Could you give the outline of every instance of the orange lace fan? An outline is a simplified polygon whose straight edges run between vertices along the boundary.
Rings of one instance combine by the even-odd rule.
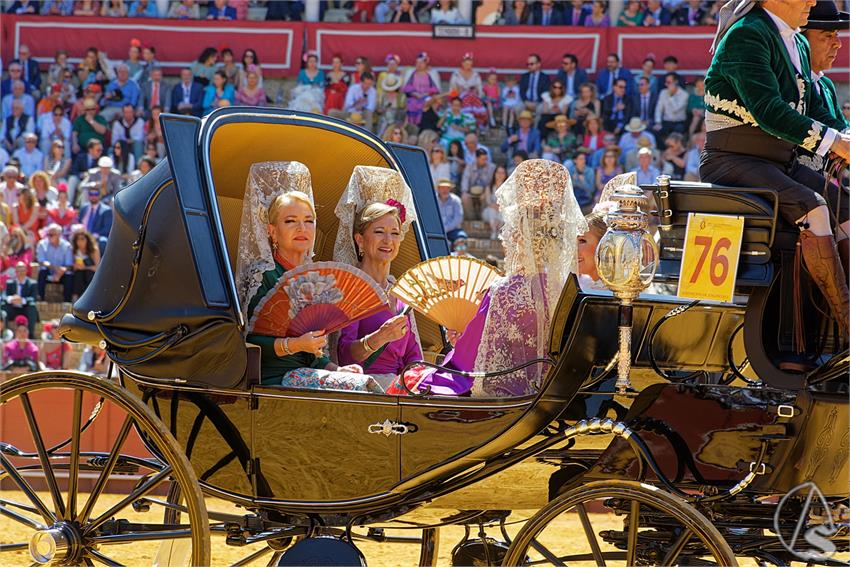
[[[358,320],[368,317],[381,310],[388,304],[387,296],[370,276],[353,266],[334,262],[317,262],[300,266],[286,273],[258,304],[249,323],[249,332],[276,337],[297,337],[311,331],[335,332]]]
[[[468,257],[445,256],[425,261],[407,270],[389,290],[389,294],[398,298],[422,314],[448,329],[462,331],[474,317],[484,293],[494,280],[501,275],[497,269],[486,263],[474,258]]]

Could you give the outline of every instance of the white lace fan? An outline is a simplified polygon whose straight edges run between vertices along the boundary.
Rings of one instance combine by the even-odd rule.
[[[444,256],[422,262],[407,270],[390,289],[389,293],[440,325],[452,330],[462,331],[474,317],[485,291],[501,273],[494,267],[480,260],[470,257]]]

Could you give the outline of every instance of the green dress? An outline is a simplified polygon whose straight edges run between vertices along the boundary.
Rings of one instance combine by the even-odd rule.
[[[284,356],[277,356],[273,345],[277,337],[248,333],[246,341],[261,347],[261,375],[263,384],[280,384],[282,377],[289,371],[300,368],[310,368],[323,369],[330,363],[330,359],[326,357],[318,357],[306,352],[300,352]],[[269,293],[286,272],[286,268],[275,259],[275,268],[263,273],[261,285],[249,303],[247,313],[249,321],[259,301]]]

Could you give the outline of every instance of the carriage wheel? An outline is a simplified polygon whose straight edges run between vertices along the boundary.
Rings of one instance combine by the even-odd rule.
[[[601,566],[617,564],[634,565],[638,564],[675,565],[691,564],[737,566],[734,554],[717,529],[696,509],[678,497],[652,486],[632,481],[611,480],[592,482],[572,489],[551,502],[532,517],[517,535],[504,560],[504,566],[527,565],[588,565]],[[610,512],[600,518],[595,512]]]
[[[159,541],[184,539],[192,549],[186,559],[193,565],[210,565],[210,547],[207,511],[195,474],[177,442],[146,405],[113,382],[88,375],[69,372],[44,372],[20,376],[4,383],[0,392],[0,411],[7,426],[0,448],[0,516],[13,522],[4,529],[3,540],[15,542],[0,544],[0,564],[49,563],[120,565],[153,561]],[[144,503],[164,493],[169,481],[179,486],[186,512],[186,522],[163,522],[162,511]],[[155,459],[140,442],[137,432],[143,435],[160,457]],[[101,423],[89,425],[94,415]]]

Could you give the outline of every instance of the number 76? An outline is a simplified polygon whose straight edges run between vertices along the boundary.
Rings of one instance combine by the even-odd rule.
[[[722,253],[731,247],[732,243],[730,239],[725,237],[720,238],[713,244],[713,238],[708,236],[700,236],[694,238],[695,245],[702,247],[702,249],[694,271],[690,279],[690,283],[695,283],[698,279],[704,267],[710,251],[711,251],[711,260],[709,270],[709,276],[713,285],[720,286],[724,281],[728,275],[729,269],[729,258]]]

